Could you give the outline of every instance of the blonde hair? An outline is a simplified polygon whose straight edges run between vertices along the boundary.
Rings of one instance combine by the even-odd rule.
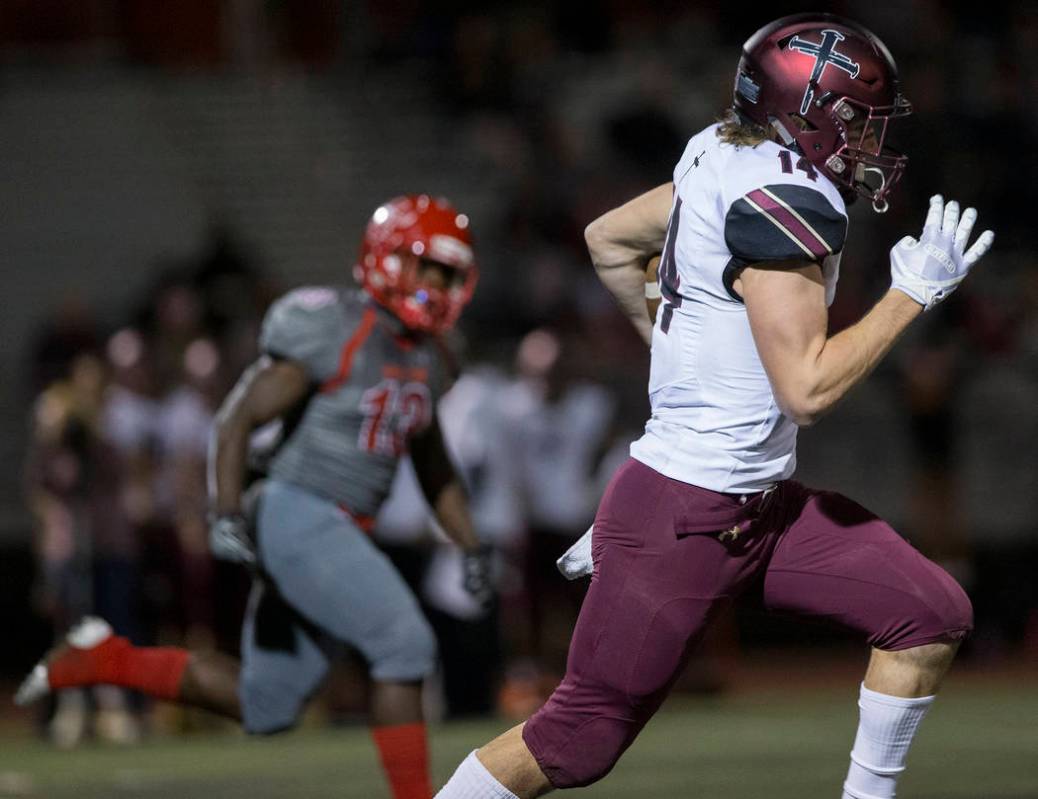
[[[755,147],[771,138],[768,131],[763,127],[755,123],[742,119],[734,110],[730,109],[718,117],[719,126],[716,133],[719,139],[728,144],[738,147],[742,146]]]

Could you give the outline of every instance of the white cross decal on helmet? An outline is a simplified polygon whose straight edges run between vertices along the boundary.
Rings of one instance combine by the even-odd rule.
[[[844,71],[853,78],[857,77],[861,66],[849,58],[835,50],[836,43],[845,39],[844,35],[834,29],[824,29],[822,33],[822,41],[816,44],[802,39],[796,34],[789,42],[788,49],[795,50],[815,57],[815,64],[807,85],[800,109],[800,114],[807,114],[816,87],[824,72],[826,65],[831,64]]]

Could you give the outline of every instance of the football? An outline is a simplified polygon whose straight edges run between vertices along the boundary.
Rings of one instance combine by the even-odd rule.
[[[654,322],[658,308],[661,302],[661,296],[658,281],[658,268],[661,258],[659,254],[650,259],[646,266],[645,275],[645,289],[646,305],[650,320]]]

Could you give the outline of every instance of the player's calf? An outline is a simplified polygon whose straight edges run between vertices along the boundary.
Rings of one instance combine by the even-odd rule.
[[[522,737],[524,725],[518,725],[477,751],[473,751],[458,767],[448,782],[436,795],[437,799],[534,799],[550,792],[554,788],[538,765]]]
[[[242,717],[239,687],[240,663],[236,659],[218,652],[192,653],[180,683],[180,689],[177,701],[195,707],[207,710],[240,722]]]
[[[850,757],[851,761],[843,789],[842,799],[892,799],[895,795],[897,782],[905,767],[908,751],[918,727],[935,699],[933,695],[907,698],[890,695],[871,690],[862,683],[859,701],[860,716],[858,728]]]
[[[945,675],[949,669],[959,645],[958,640],[924,645],[896,651],[873,650],[863,684],[871,690],[888,695],[908,698],[928,696],[936,694]]]
[[[169,647],[135,647],[126,638],[116,636],[105,620],[87,616],[68,633],[64,641],[48,653],[36,666],[17,691],[15,699],[17,704],[26,705],[62,688],[107,684],[131,688],[158,699],[172,701],[178,698],[181,684],[190,656],[187,650]]]
[[[859,697],[859,724],[851,754],[851,760],[843,791],[843,799],[888,799],[895,796],[897,782],[906,765],[908,751],[919,725],[935,699],[935,694],[958,649],[959,641],[940,641],[902,650],[888,651],[874,649]],[[957,618],[946,620],[955,628],[969,625],[969,620],[960,614]]]
[[[394,799],[431,799],[431,787],[427,734],[425,723],[420,720],[401,724],[373,726],[371,732]],[[420,707],[416,710],[420,716]]]

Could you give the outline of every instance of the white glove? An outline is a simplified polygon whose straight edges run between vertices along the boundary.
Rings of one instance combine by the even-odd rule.
[[[952,201],[945,206],[942,195],[934,195],[930,200],[930,206],[920,241],[908,236],[899,241],[891,250],[892,287],[903,292],[928,310],[952,293],[962,281],[976,262],[989,250],[994,239],[994,233],[989,230],[983,232],[969,250],[965,250],[977,216],[975,208],[967,208],[960,220],[958,202]]]
[[[254,545],[249,535],[248,528],[248,523],[242,515],[218,515],[209,521],[209,546],[211,554],[218,559],[250,565],[255,564],[256,559]]]

